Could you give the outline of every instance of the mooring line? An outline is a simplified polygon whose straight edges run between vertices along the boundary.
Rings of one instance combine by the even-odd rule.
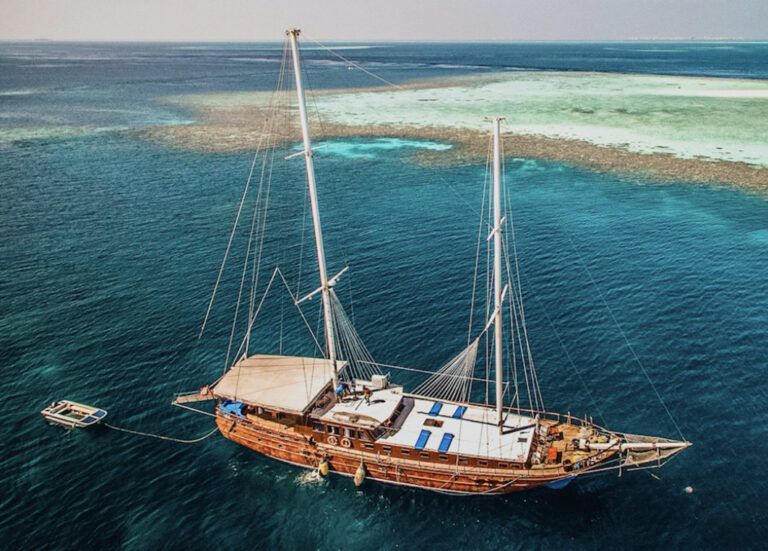
[[[128,429],[115,426],[104,422],[103,425],[111,429],[136,435],[149,437],[186,444],[191,444],[199,442],[209,437],[218,431],[218,427],[214,428],[213,430],[201,437],[189,440],[181,439],[160,435]]]

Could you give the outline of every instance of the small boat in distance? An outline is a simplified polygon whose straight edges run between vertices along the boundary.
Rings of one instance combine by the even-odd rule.
[[[330,278],[327,269],[298,45],[299,30],[288,30],[288,48],[292,56],[303,149],[284,158],[303,156],[320,286],[303,296],[299,289],[291,289],[281,269],[276,267],[260,300],[255,293],[261,256],[262,235],[254,235],[254,230],[263,231],[269,186],[260,187],[247,247],[256,260],[246,256],[230,342],[232,346],[244,281],[252,280],[251,298],[242,300],[248,316],[244,338],[231,363],[228,350],[225,374],[199,392],[178,396],[174,403],[184,408],[188,402],[217,400],[215,418],[222,436],[259,453],[290,464],[354,478],[356,486],[365,478],[389,484],[457,495],[501,494],[541,486],[561,489],[576,477],[602,472],[661,467],[669,458],[691,445],[688,441],[625,433],[603,428],[588,418],[545,410],[528,340],[512,220],[506,213],[509,195],[502,193],[501,117],[493,117],[493,186],[487,186],[478,234],[474,276],[466,274],[473,285],[468,336],[463,349],[439,369],[425,372],[430,376],[410,392],[392,380],[391,370],[422,371],[375,362],[342,306],[335,287],[347,266]],[[282,354],[282,329],[279,342],[269,337],[251,339],[251,330],[273,282],[282,280],[309,331],[312,332],[300,305],[318,294],[321,299],[316,319],[323,320],[324,336],[313,335],[321,357]],[[479,355],[485,362],[485,372],[496,376],[477,377],[476,361]],[[476,290],[478,280],[486,279],[486,290]],[[445,350],[435,350],[435,356],[446,357]],[[271,175],[273,170],[261,168],[261,173]],[[248,351],[255,343],[259,353]],[[277,157],[271,152],[265,159]]]
[[[107,411],[102,409],[66,400],[60,400],[45,408],[41,413],[49,422],[65,426],[71,428],[84,428],[95,425],[102,421],[107,415]]]

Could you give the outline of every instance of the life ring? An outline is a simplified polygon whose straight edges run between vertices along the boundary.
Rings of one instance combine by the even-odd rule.
[[[350,438],[344,437],[341,441],[341,445],[346,448],[350,448],[352,445]]]
[[[330,436],[329,436],[327,440],[330,445],[334,445],[334,446],[338,444],[338,440],[336,436],[332,435]]]

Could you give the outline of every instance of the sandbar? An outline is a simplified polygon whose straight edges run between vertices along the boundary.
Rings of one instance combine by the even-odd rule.
[[[752,191],[768,192],[768,118],[757,115],[768,112],[768,81],[634,75],[508,73],[445,79],[433,79],[392,87],[314,91],[309,105],[314,141],[344,138],[391,137],[450,142],[453,146],[449,151],[420,151],[412,158],[423,164],[479,163],[487,156],[489,127],[480,114],[487,110],[513,113],[505,124],[504,151],[507,157],[542,159],[575,164],[593,170],[635,176],[645,180],[729,185]],[[188,109],[196,123],[153,126],[137,131],[142,137],[174,147],[209,152],[253,151],[270,127],[277,144],[288,144],[300,141],[297,112],[292,92],[227,92],[166,97],[161,100]],[[480,100],[489,96],[488,107]]]

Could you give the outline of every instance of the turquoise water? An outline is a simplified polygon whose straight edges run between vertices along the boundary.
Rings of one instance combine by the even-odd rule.
[[[406,148],[417,150],[440,151],[446,151],[452,148],[451,144],[433,142],[422,140],[413,140],[398,138],[375,138],[370,140],[360,141],[331,141],[322,145],[322,148],[332,155],[339,156],[350,159],[374,159],[382,152]],[[301,147],[297,145],[294,149],[297,151],[301,150]]]
[[[529,333],[547,408],[595,416],[617,430],[675,437],[677,432],[635,362],[602,299],[602,295],[688,439],[695,444],[652,477],[642,472],[582,479],[560,491],[541,489],[498,498],[455,498],[373,484],[357,489],[345,477],[316,481],[305,471],[269,460],[216,435],[192,447],[105,430],[69,431],[46,425],[38,413],[50,401],[65,397],[105,407],[115,425],[184,438],[203,435],[212,428],[211,420],[169,406],[173,394],[213,381],[223,369],[239,256],[235,255],[203,340],[196,339],[251,159],[249,155],[185,152],[142,141],[117,130],[90,135],[62,135],[15,140],[0,146],[0,353],[4,398],[0,536],[7,548],[188,549],[243,547],[290,549],[485,549],[592,548],[623,541],[635,548],[759,548],[767,536],[765,506],[768,490],[761,468],[766,453],[768,316],[768,200],[727,188],[652,183],[589,172],[563,164],[514,159],[506,161],[523,275]],[[372,139],[332,141],[316,158],[330,272],[351,264],[339,292],[375,359],[388,363],[435,369],[464,345],[484,166],[427,168],[411,162],[414,143]],[[299,254],[303,197],[301,160],[280,165],[277,176],[295,174],[275,193],[267,258],[288,267]],[[126,95],[136,108],[165,116],[168,107],[151,102],[151,85],[134,77]],[[262,352],[278,352],[275,324],[257,327]],[[307,352],[307,341],[285,323],[289,351]],[[267,306],[272,319],[279,318],[281,303]],[[305,256],[306,279],[312,268],[311,257]],[[410,387],[417,377],[400,378]],[[48,98],[51,113],[59,99]]]

